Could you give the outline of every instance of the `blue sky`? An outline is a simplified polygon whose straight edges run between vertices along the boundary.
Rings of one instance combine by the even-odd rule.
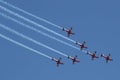
[[[90,52],[97,51],[99,56],[100,56],[101,52],[106,54],[111,53],[111,57],[115,60],[106,64],[104,59],[102,58],[96,59],[93,61],[91,61],[90,56],[87,55],[78,50],[72,48],[42,35],[37,33],[1,16],[0,17],[0,24],[3,24],[30,37],[47,45],[68,55],[72,56],[77,55],[81,62],[78,64],[72,65],[72,62],[65,57],[47,49],[31,42],[18,36],[7,31],[1,28],[0,29],[0,33],[9,37],[13,39],[31,47],[43,53],[56,58],[62,57],[62,60],[65,64],[59,67],[56,67],[56,64],[49,59],[28,50],[10,42],[2,38],[0,38],[0,64],[1,62],[0,71],[0,80],[42,80],[40,79],[47,80],[77,80],[81,79],[88,80],[114,80],[112,79],[119,80],[120,78],[120,68],[119,70],[120,64],[119,60],[120,58],[119,50],[120,40],[119,36],[120,32],[120,13],[119,8],[120,10],[119,0],[99,0],[101,1],[93,0],[75,0],[77,1],[63,0],[58,1],[56,0],[5,0],[5,1],[40,17],[48,20],[60,26],[68,28],[72,26],[75,33],[75,35],[70,37],[71,39],[76,40],[81,42],[85,40],[89,49],[88,49]],[[1,3],[0,4],[0,5],[10,9],[24,16],[33,20],[42,25],[46,26],[46,27],[55,31],[65,36],[66,36],[66,33],[62,32],[63,31],[53,26],[43,22],[35,19],[18,11],[6,6]],[[33,26],[33,25],[26,22],[21,19],[18,18],[13,15],[11,15],[1,9],[0,8],[0,12],[1,12],[8,15],[29,25]],[[46,31],[41,29],[42,28],[37,28],[49,34],[67,42],[75,46],[75,44],[70,42]]]

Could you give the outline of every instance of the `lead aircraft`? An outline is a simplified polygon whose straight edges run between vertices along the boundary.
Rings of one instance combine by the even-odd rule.
[[[110,54],[109,53],[106,57],[104,54],[101,54],[101,57],[105,58],[107,64],[109,60],[110,61],[114,61],[112,60],[114,59],[110,58]]]

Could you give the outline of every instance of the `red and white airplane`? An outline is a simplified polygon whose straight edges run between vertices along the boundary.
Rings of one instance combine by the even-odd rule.
[[[62,30],[66,32],[67,32],[69,38],[71,34],[72,35],[76,34],[72,32],[72,27],[69,29],[63,28]]]
[[[65,64],[61,62],[61,58],[57,59],[53,58],[51,59],[57,63],[57,68],[61,63],[62,65]]]
[[[82,44],[76,41],[76,45],[79,45],[80,46],[80,50],[84,49],[83,48],[87,49],[88,47],[84,44],[86,44],[85,40]]]
[[[75,64],[76,61],[77,63],[80,62],[77,58],[77,54],[75,57],[68,56],[68,59],[71,59],[73,64]]]
[[[91,56],[91,60],[94,60],[94,58],[98,58],[100,57],[96,56],[96,52],[97,54],[96,50],[94,53],[87,52],[87,54]]]
[[[109,60],[110,61],[114,61],[112,60],[114,59],[110,58],[110,54],[109,53],[106,57],[104,54],[101,54],[101,57],[105,58],[107,64]]]

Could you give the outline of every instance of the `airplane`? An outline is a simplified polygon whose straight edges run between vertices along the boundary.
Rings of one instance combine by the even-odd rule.
[[[82,44],[76,41],[76,45],[79,45],[80,46],[80,50],[83,50],[83,48],[87,49],[88,47],[84,44],[86,44],[85,40]]]
[[[72,35],[76,34],[72,32],[72,27],[69,29],[63,28],[62,30],[66,32],[67,32],[69,38],[71,34]]]
[[[94,58],[98,58],[100,57],[96,56],[96,52],[97,54],[96,50],[94,53],[91,53],[87,51],[87,54],[91,56],[91,60],[94,60]]]
[[[75,64],[76,61],[77,63],[80,62],[77,58],[77,54],[75,57],[68,56],[68,59],[71,59],[73,64]]]
[[[110,61],[114,61],[112,60],[114,59],[110,58],[110,54],[109,53],[106,57],[104,54],[101,54],[101,57],[105,58],[107,64],[109,60]]]
[[[55,61],[57,64],[57,66],[58,68],[61,63],[62,65],[65,64],[61,62],[61,58],[58,59],[52,58],[52,61]]]

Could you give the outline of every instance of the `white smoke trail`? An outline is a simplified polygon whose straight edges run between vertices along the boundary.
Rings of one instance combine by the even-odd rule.
[[[34,43],[41,46],[46,48],[57,53],[66,57],[69,57],[67,55],[59,51],[48,46],[33,39],[27,36],[23,35],[23,34],[16,31],[4,25],[0,24],[0,27],[5,29],[6,30],[7,30],[17,35],[22,37],[23,38],[33,42]]]
[[[33,27],[23,23],[22,22],[15,19],[0,12],[0,15],[15,22],[19,24],[24,26],[25,27],[30,29],[43,35],[55,40],[66,45],[78,50],[80,49],[66,42],[56,38],[56,37],[50,35],[45,33],[44,32]]]
[[[25,45],[14,40],[8,37],[1,34],[0,33],[0,37],[5,39],[15,44],[27,49],[31,51],[41,55],[47,58],[51,59],[53,58],[40,52],[36,50]]]
[[[26,21],[35,25],[36,26],[48,31],[58,36],[70,41],[74,43],[77,42],[73,40],[58,33],[43,26],[31,20],[20,15],[2,6],[0,6],[0,8],[7,12],[16,16]]]
[[[42,21],[54,26],[55,27],[61,29],[62,29],[62,27],[55,24],[47,20],[37,16],[30,13],[24,10],[13,5],[9,3],[2,0],[0,0],[1,3],[8,5],[8,6],[13,8],[26,14],[33,17],[34,18],[35,18]]]
[[[82,50],[83,53],[87,53],[87,51],[86,50]]]

